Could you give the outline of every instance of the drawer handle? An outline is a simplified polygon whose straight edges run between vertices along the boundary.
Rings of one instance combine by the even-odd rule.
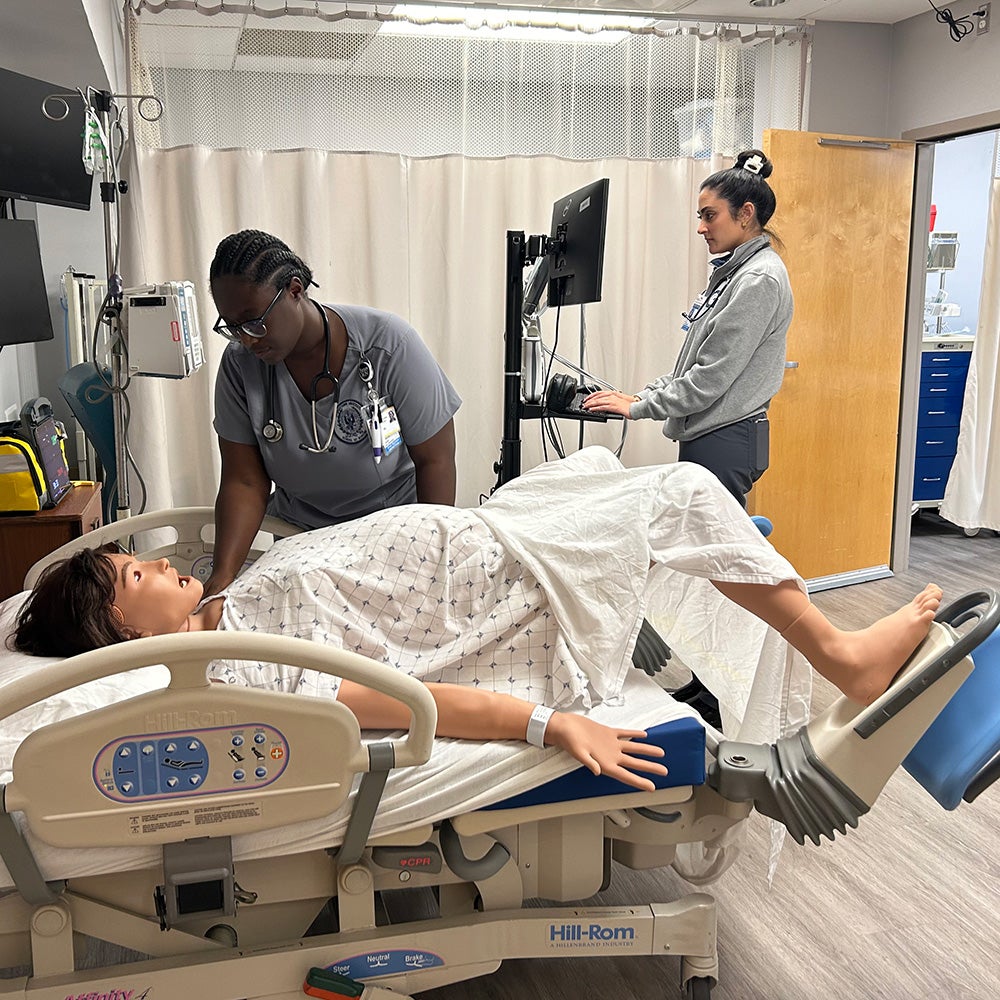
[[[944,415],[946,411],[928,411],[927,415]]]
[[[930,440],[923,443],[926,445],[943,445],[945,442],[942,440]]]
[[[935,482],[941,482],[941,477],[928,478],[926,477],[922,479],[922,482],[928,483]]]
[[[949,391],[945,388],[932,388],[928,391],[932,392],[945,392]]]
[[[938,377],[950,377],[950,373],[932,372],[929,376],[933,378]]]

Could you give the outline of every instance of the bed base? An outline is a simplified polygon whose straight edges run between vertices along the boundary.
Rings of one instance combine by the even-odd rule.
[[[214,1000],[257,1000],[302,997],[302,982],[312,966],[408,994],[491,973],[507,958],[631,955],[678,956],[682,982],[698,978],[708,990],[718,975],[715,902],[708,894],[694,893],[672,902],[609,907],[565,906],[522,909],[525,899],[583,900],[609,885],[612,858],[632,867],[662,867],[673,860],[677,844],[721,835],[748,816],[749,804],[724,803],[709,787],[688,787],[591,799],[590,809],[556,817],[549,806],[471,813],[450,823],[418,827],[391,838],[374,838],[358,862],[340,866],[330,852],[316,851],[274,859],[242,861],[235,868],[240,885],[257,896],[223,921],[210,917],[161,932],[152,892],[163,875],[158,869],[70,880],[55,902],[31,907],[14,892],[0,900],[0,955],[7,966],[32,964],[32,978],[0,982],[0,997],[29,995],[35,1000],[143,996],[212,996]],[[103,939],[151,958],[91,971],[79,970],[74,959],[74,934]],[[435,915],[376,927],[380,893],[386,890],[422,891],[419,903],[429,904],[433,892]],[[469,882],[443,862],[442,832],[450,827],[465,861],[473,866],[498,844],[507,860]],[[411,859],[442,856],[441,871],[430,873],[408,863]],[[336,933],[316,933],[332,909],[339,925]]]

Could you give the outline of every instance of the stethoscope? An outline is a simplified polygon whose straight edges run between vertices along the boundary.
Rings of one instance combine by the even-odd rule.
[[[336,427],[340,393],[339,380],[330,370],[331,332],[325,309],[319,303],[314,302],[323,322],[324,336],[324,358],[323,367],[311,381],[309,390],[313,447],[304,442],[299,444],[299,449],[315,454],[333,452],[337,448],[332,443]],[[283,427],[275,417],[276,366],[269,366],[268,377],[266,420],[260,431],[266,441],[273,444],[281,441],[284,435]],[[325,381],[332,385],[334,397],[329,431],[324,443],[320,445],[317,415],[317,405],[320,388]],[[368,395],[377,399],[377,392],[373,386],[374,374],[373,366],[362,350],[358,368],[359,377],[366,385]]]
[[[747,256],[730,274],[723,278],[710,294],[702,293],[688,311],[680,313],[686,322],[682,326],[682,330],[687,330],[698,317],[712,309],[728,285],[743,266],[755,255],[770,244],[764,243]]]

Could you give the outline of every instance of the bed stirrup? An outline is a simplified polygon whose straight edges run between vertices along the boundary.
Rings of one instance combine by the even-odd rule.
[[[26,902],[33,905],[51,904],[60,896],[66,884],[62,881],[46,882],[27,843],[10,815],[5,811],[0,811],[0,854],[19,893]]]
[[[759,812],[782,823],[798,844],[804,844],[806,837],[818,846],[822,835],[833,841],[836,831],[846,835],[847,827],[856,828],[860,817],[869,811],[869,806],[824,765],[813,749],[805,726],[795,734],[772,745],[762,745],[723,741],[707,775],[707,783],[726,799],[733,801],[752,801]]]
[[[652,678],[658,673],[671,657],[671,651],[669,647],[652,625],[644,618],[641,625],[632,654],[633,665],[641,669]]]

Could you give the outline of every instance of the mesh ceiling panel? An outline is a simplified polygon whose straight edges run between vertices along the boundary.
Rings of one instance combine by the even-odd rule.
[[[166,108],[158,123],[135,122],[135,136],[142,144],[164,148],[194,144],[220,148],[298,149],[390,152],[413,156],[453,154],[481,157],[545,154],[577,159],[728,155],[759,144],[763,128],[800,128],[803,50],[809,39],[800,29],[677,25],[619,17],[575,29],[532,23],[524,11],[509,21],[473,19],[473,12],[447,18],[417,20],[389,6],[363,11],[319,3],[298,14],[263,13],[263,5],[226,2],[216,8],[178,0],[153,4],[137,0],[128,12],[133,90],[154,93]]]

